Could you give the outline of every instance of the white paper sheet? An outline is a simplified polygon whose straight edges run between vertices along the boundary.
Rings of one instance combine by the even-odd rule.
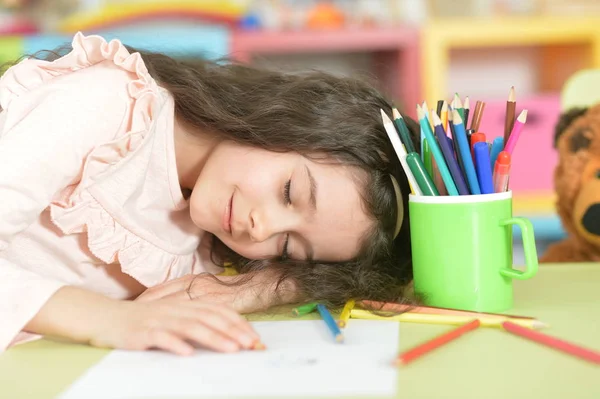
[[[253,323],[267,349],[263,351],[248,351],[232,354],[224,354],[201,350],[191,357],[181,357],[158,351],[147,352],[113,351],[88,371],[61,395],[60,399],[120,399],[166,397],[274,397],[294,396],[299,397],[316,396],[357,396],[394,395],[397,388],[397,369],[391,365],[398,352],[398,340],[399,324],[391,321],[359,320],[351,319],[344,331],[345,343],[335,343],[323,320],[297,321],[258,322]]]

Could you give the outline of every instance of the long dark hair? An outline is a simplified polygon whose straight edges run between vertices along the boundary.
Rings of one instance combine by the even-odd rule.
[[[405,286],[412,280],[411,250],[408,211],[408,182],[382,124],[380,108],[391,115],[391,104],[369,83],[357,78],[335,76],[324,72],[286,73],[234,63],[197,60],[190,62],[174,59],[165,55],[128,48],[131,52],[140,52],[151,76],[174,96],[176,116],[190,127],[213,131],[235,142],[277,152],[295,152],[319,162],[334,162],[359,168],[368,176],[360,181],[364,206],[375,222],[356,258],[348,262],[309,262],[285,259],[261,260],[246,259],[233,252],[213,236],[212,257],[216,264],[230,263],[241,273],[271,269],[278,277],[278,284],[289,281],[299,289],[303,300],[323,302],[337,307],[349,299],[367,299],[385,301],[399,301],[406,297]],[[397,215],[396,199],[389,173],[395,177],[401,186],[404,217],[400,234],[393,238]],[[405,117],[416,145],[417,139],[417,124]],[[53,52],[43,58],[51,61],[71,48],[63,47],[58,53]]]

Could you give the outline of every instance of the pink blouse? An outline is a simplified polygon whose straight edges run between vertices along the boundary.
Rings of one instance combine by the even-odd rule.
[[[130,54],[119,41],[106,42],[102,37],[78,34],[73,38],[73,52],[53,62],[27,59],[9,69],[0,80],[0,259],[0,351],[7,348],[24,326],[59,288],[65,285],[79,286],[116,298],[125,299],[140,292],[141,286],[152,286],[187,274],[205,271],[196,252],[203,234],[191,221],[187,204],[180,189],[176,168],[174,145],[174,102],[169,93],[154,81],[138,53]]]

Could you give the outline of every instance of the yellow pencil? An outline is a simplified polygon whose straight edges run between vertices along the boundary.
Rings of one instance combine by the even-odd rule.
[[[444,131],[447,132],[448,132],[448,105],[446,101],[444,101],[442,107],[440,116],[442,121],[442,126],[444,127]]]
[[[355,306],[355,302],[354,300],[350,300],[348,301],[347,301],[342,311],[339,319],[337,323],[340,328],[344,328],[346,326],[347,322],[350,317],[350,313],[354,307]]]
[[[368,311],[357,309],[352,309],[350,317],[360,319],[383,320],[418,323],[433,324],[437,324],[460,325],[473,320],[474,316],[437,315],[431,314],[425,314],[405,313],[398,315],[386,317],[387,316],[379,316]],[[495,327],[502,328],[503,321],[509,321],[523,327],[533,329],[539,329],[548,327],[547,324],[534,319],[515,319],[507,317],[506,318],[496,317],[492,318],[486,317],[475,317],[480,320],[481,326],[488,327]]]

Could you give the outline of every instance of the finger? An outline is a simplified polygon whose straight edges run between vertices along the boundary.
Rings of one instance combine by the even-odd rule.
[[[136,300],[139,301],[145,302],[157,300],[171,295],[180,292],[184,294],[186,289],[191,281],[190,276],[185,276],[178,279],[172,280],[163,284],[149,288],[140,295]],[[186,293],[186,298],[189,299],[187,295]]]
[[[148,343],[147,347],[153,347],[183,356],[188,356],[193,354],[194,350],[193,346],[189,344],[172,332],[160,329],[151,329],[148,334]]]
[[[258,334],[247,320],[236,311],[226,305],[202,301],[191,301],[190,305],[198,309],[206,309],[228,321],[230,325],[243,330],[255,341],[259,340],[260,338]]]
[[[199,316],[204,324],[235,341],[243,348],[248,349],[252,348],[259,340],[258,334],[253,331],[249,331],[249,324],[244,319],[242,323],[238,322],[225,317],[219,312],[209,308],[205,309],[197,310]]]
[[[204,316],[203,320],[195,319],[173,319],[171,325],[173,329],[171,331],[186,339],[197,343],[204,347],[220,352],[236,352],[240,350],[240,344],[226,335],[204,323],[204,318],[209,317],[210,316]]]

